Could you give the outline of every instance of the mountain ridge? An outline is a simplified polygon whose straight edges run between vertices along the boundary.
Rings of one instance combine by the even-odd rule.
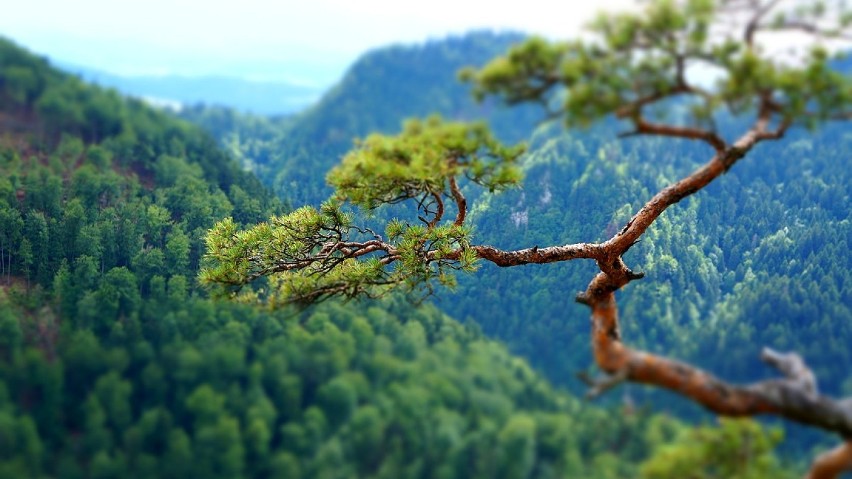
[[[237,301],[212,298],[193,281],[204,255],[204,234],[215,221],[229,215],[242,224],[254,224],[285,209],[201,130],[142,103],[84,83],[10,43],[0,40],[0,110],[10,118],[25,118],[26,129],[0,133],[0,349],[0,477],[126,478],[355,477],[395,478],[598,477],[609,479],[636,475],[640,461],[689,430],[670,417],[638,413],[625,416],[588,405],[556,389],[506,348],[428,305],[416,309],[397,297],[358,306],[328,303],[307,312],[271,311]]]
[[[192,76],[171,74],[163,75],[117,75],[93,68],[61,63],[60,67],[79,76],[82,80],[109,88],[115,88],[124,94],[160,103],[175,109],[200,104],[226,106],[242,112],[271,116],[293,114],[303,110],[317,101],[323,92],[322,88],[302,83],[270,80],[255,80],[221,74]]]

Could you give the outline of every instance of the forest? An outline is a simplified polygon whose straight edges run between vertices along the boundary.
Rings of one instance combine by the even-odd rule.
[[[346,302],[334,299],[307,308],[281,307],[244,296],[235,301],[199,281],[211,229],[226,216],[240,229],[323,202],[332,190],[322,179],[360,136],[399,133],[405,118],[438,114],[453,122],[486,118],[497,139],[510,144],[527,139],[526,153],[516,158],[523,188],[497,193],[462,184],[478,241],[510,248],[608,239],[652,193],[705,162],[705,151],[691,141],[642,137],[617,140],[620,123],[610,117],[584,131],[542,122],[542,111],[528,106],[505,108],[492,98],[478,104],[456,76],[460,67],[483,65],[525,38],[510,34],[476,33],[417,46],[382,49],[366,54],[318,104],[297,116],[270,119],[202,105],[173,114],[62,72],[9,40],[0,40],[0,358],[0,477],[323,477],[332,478],[479,477],[714,478],[800,477],[815,455],[833,446],[837,438],[787,423],[715,419],[682,399],[645,387],[625,385],[594,402],[581,398],[586,389],[575,373],[592,368],[586,310],[572,298],[594,271],[594,264],[538,265],[505,269],[483,263],[475,274],[459,274],[454,290],[438,289],[413,304],[404,292]],[[819,379],[821,392],[840,397],[851,395],[852,295],[847,277],[852,272],[848,125],[830,124],[815,131],[793,130],[781,141],[760,146],[719,181],[665,213],[628,255],[647,275],[620,298],[625,334],[637,347],[689,361],[729,380],[742,382],[773,375],[758,360],[762,345],[802,354]],[[374,228],[397,215],[417,213],[416,204],[397,210],[379,209],[363,219]],[[743,128],[743,118],[725,114],[717,120],[726,136]],[[848,75],[849,63],[831,66]]]

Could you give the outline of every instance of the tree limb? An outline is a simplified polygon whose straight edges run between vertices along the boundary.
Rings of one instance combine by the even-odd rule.
[[[852,440],[841,444],[832,450],[822,454],[815,459],[805,479],[834,479],[839,477],[843,472],[852,470]]]
[[[723,139],[714,132],[697,128],[685,127],[663,124],[651,123],[640,117],[634,119],[635,130],[627,134],[622,134],[621,136],[653,135],[696,140],[702,141],[713,147],[715,151],[720,152],[724,151],[727,146]]]
[[[764,17],[783,0],[772,0],[761,6],[758,6],[749,20],[744,30],[744,43],[751,49],[754,45],[754,37],[756,32],[760,27],[760,23]]]
[[[737,417],[773,414],[798,422],[835,432],[846,438],[852,438],[852,413],[839,401],[817,394],[812,384],[798,377],[764,381],[744,386],[729,385],[700,369],[684,363],[626,347],[621,340],[615,296],[612,291],[599,291],[591,284],[585,296],[592,310],[592,339],[595,358],[598,365],[603,371],[611,375],[624,377],[629,381],[662,387],[678,393],[691,399],[717,414]],[[813,374],[808,370],[806,376]]]
[[[517,266],[527,264],[541,264],[565,261],[576,259],[598,259],[603,254],[600,245],[589,243],[580,243],[561,246],[554,246],[543,248],[536,247],[510,251],[504,251],[488,245],[472,246],[479,258],[487,260],[501,267]]]
[[[465,220],[467,211],[467,202],[456,182],[455,176],[450,176],[449,183],[451,193],[457,205],[457,215],[454,224],[457,226],[462,226]]]
[[[436,210],[433,218],[427,224],[427,228],[433,228],[439,223],[443,216],[444,210],[444,205],[440,195],[433,191],[429,193],[433,198],[436,205],[437,210]]]

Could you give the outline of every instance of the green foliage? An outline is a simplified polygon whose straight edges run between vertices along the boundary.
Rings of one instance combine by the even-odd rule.
[[[458,259],[445,262],[441,259],[468,245],[469,230],[455,225],[444,225],[430,228],[393,222],[388,227],[389,247],[398,261],[391,268],[382,260],[389,256],[359,258],[347,257],[344,248],[355,247],[351,237],[358,232],[352,224],[351,215],[342,212],[339,205],[331,200],[319,210],[306,206],[283,216],[275,216],[246,230],[239,230],[233,220],[228,218],[216,224],[206,235],[207,251],[205,255],[205,265],[198,277],[203,284],[225,286],[217,291],[228,293],[237,298],[250,301],[261,299],[270,307],[275,308],[291,303],[306,305],[334,296],[352,298],[361,295],[376,297],[387,293],[395,286],[402,286],[409,291],[428,286],[432,278],[445,285],[453,285],[453,280],[446,268],[472,269],[476,255],[467,250]],[[253,292],[239,291],[242,286],[264,276],[268,280]],[[426,254],[434,255],[435,266],[424,262]]]
[[[382,205],[430,195],[450,196],[448,179],[462,175],[491,191],[497,191],[516,185],[520,179],[520,174],[513,164],[524,150],[523,146],[508,148],[496,141],[484,124],[443,123],[437,116],[424,121],[408,120],[399,135],[392,136],[373,134],[357,144],[328,175],[328,181],[335,189],[338,196],[366,209],[372,209]]]
[[[381,286],[387,283],[381,265],[374,260],[360,261],[339,256],[331,257],[324,250],[324,242],[343,239],[351,228],[351,218],[342,212],[336,203],[328,202],[319,210],[309,207],[300,208],[287,215],[274,217],[247,230],[239,231],[231,218],[218,222],[206,235],[207,250],[205,261],[210,266],[202,270],[199,277],[202,282],[215,284],[220,283],[239,286],[263,276],[271,276],[266,298],[272,306],[293,302],[307,304],[331,295],[356,296],[372,286]],[[311,261],[317,255],[323,256],[320,261]]]
[[[264,477],[275,472],[323,477],[347,470],[360,477],[583,477],[593,474],[601,457],[621,457],[610,465],[622,476],[635,475],[637,463],[656,445],[640,431],[653,419],[643,414],[625,422],[618,413],[594,408],[549,387],[524,361],[514,358],[502,347],[428,307],[413,309],[404,301],[395,299],[355,309],[330,302],[295,319],[232,303],[217,303],[197,297],[172,303],[164,316],[155,310],[161,301],[151,296],[137,306],[138,321],[144,326],[138,335],[95,334],[71,314],[64,339],[51,361],[42,349],[47,336],[7,345],[11,359],[0,362],[0,469],[28,476],[65,477],[71,474],[146,477],[197,475],[208,477]],[[32,328],[30,313],[17,304],[3,303],[0,311],[11,310],[23,328]],[[8,387],[22,395],[9,396]]]
[[[707,0],[657,0],[645,3],[640,12],[601,15],[587,28],[597,41],[550,42],[541,38],[530,38],[480,69],[468,68],[462,72],[462,78],[473,83],[475,96],[497,95],[509,103],[539,102],[563,118],[568,126],[586,126],[609,115],[631,119],[639,115],[646,99],[661,99],[676,95],[688,95],[690,108],[679,122],[692,125],[706,125],[723,107],[736,114],[751,113],[761,97],[776,98],[776,108],[783,121],[812,126],[838,115],[845,115],[852,98],[852,86],[847,77],[831,68],[831,60],[839,58],[820,45],[804,51],[795,61],[783,61],[769,54],[756,42],[743,41],[742,30],[730,27],[738,15],[752,15],[756,12],[740,12],[726,2]],[[843,15],[832,9],[810,11],[809,15],[783,10],[773,26],[758,17],[760,28],[772,30],[785,29],[787,22],[818,25],[826,31],[816,34],[828,37],[842,35],[838,21]],[[688,84],[689,67],[698,65],[711,68],[717,73],[713,87],[705,89]]]
[[[350,298],[362,295],[377,297],[387,293],[394,286],[402,286],[408,291],[430,291],[433,280],[446,287],[456,284],[452,272],[457,269],[472,271],[476,254],[469,248],[470,229],[462,225],[467,206],[458,203],[461,193],[456,183],[462,179],[496,192],[517,184],[521,176],[514,164],[524,147],[506,148],[496,141],[482,124],[445,123],[435,116],[425,121],[410,120],[398,136],[372,135],[362,142],[329,175],[329,182],[336,187],[336,199],[324,203],[320,209],[307,206],[241,231],[231,217],[217,223],[206,235],[205,267],[200,274],[201,283],[225,286],[225,292],[234,292],[259,278],[266,278],[268,289],[240,295],[241,299],[260,298],[273,308],[290,303],[306,305],[335,296]],[[339,200],[347,200],[366,209],[412,200],[417,202],[422,225],[393,220],[386,227],[387,241],[373,232],[373,239],[358,241],[371,230],[354,226],[352,215],[343,212]],[[441,223],[445,210],[444,201],[456,201],[457,221]]]
[[[772,454],[772,450],[782,438],[783,434],[778,430],[766,430],[754,421],[721,419],[719,425],[714,427],[706,426],[684,432],[676,442],[658,446],[650,458],[640,466],[642,479],[671,479],[689,477],[700,479],[725,478],[736,479],[745,479],[799,477],[797,473],[781,466]]]

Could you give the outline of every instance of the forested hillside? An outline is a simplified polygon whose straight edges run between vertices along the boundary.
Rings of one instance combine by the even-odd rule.
[[[478,104],[470,95],[469,88],[456,81],[458,69],[470,65],[481,65],[521,39],[520,35],[480,32],[414,46],[393,46],[366,53],[349,70],[339,84],[326,93],[316,105],[295,117],[282,129],[282,120],[271,120],[278,132],[259,143],[253,135],[239,135],[245,143],[245,157],[260,179],[280,196],[293,204],[317,204],[326,199],[331,190],[322,181],[326,173],[351,147],[355,138],[362,137],[372,132],[392,132],[400,130],[402,121],[408,117],[438,114],[450,119],[471,120],[487,117],[497,136],[506,141],[513,142],[523,140],[540,116],[534,108],[503,109],[492,103]],[[211,118],[196,110],[185,113],[186,118],[209,125],[223,115],[221,109],[208,109]],[[211,131],[219,138],[231,134],[229,144],[239,145],[232,135],[237,128],[223,129],[221,121]],[[244,123],[238,130],[246,131]],[[257,122],[257,116],[249,121]]]
[[[830,127],[815,135],[798,131],[782,143],[765,146],[706,192],[666,213],[650,235],[630,251],[630,258],[646,272],[649,281],[639,282],[623,295],[623,315],[632,318],[625,333],[652,351],[673,351],[725,376],[742,379],[762,374],[763,368],[755,359],[763,345],[802,352],[831,392],[849,394],[852,383],[846,367],[852,359],[848,346],[852,343],[852,293],[848,286],[852,258],[847,243],[852,234],[849,204],[851,138],[844,127]],[[685,143],[674,146],[648,140],[614,140],[614,125],[576,134],[539,130],[525,159],[527,176],[523,190],[488,199],[477,211],[477,227],[485,242],[508,248],[526,244],[548,245],[600,239],[620,226],[649,194],[692,168],[706,157],[707,150]],[[588,355],[585,314],[558,285],[577,284],[589,271],[575,264],[554,268],[530,266],[516,272],[485,266],[475,277],[463,278],[458,294],[442,297],[441,306],[460,317],[474,319],[489,334],[506,339],[557,382],[567,381]]]
[[[316,101],[322,92],[321,88],[283,81],[255,81],[226,76],[139,75],[135,76],[116,75],[90,68],[68,65],[62,69],[77,74],[85,81],[105,87],[114,88],[125,94],[175,105],[182,108],[201,103],[212,105],[228,105],[241,112],[251,112],[255,114],[274,115],[292,114],[306,108]]]
[[[783,472],[769,451],[780,437],[748,423],[692,432],[673,419],[624,405],[620,413],[593,407],[552,388],[541,375],[471,325],[463,326],[428,304],[416,309],[396,298],[356,306],[333,303],[300,314],[211,299],[195,280],[204,247],[200,239],[215,221],[230,215],[239,224],[252,224],[285,208],[198,128],[57,71],[45,61],[4,40],[0,42],[0,380],[0,478],[260,477],[507,478],[534,477],[679,477],[682,461],[744,477],[782,477]],[[727,435],[739,437],[711,455],[708,445]],[[664,446],[682,441],[708,453]],[[738,460],[746,450],[754,462]]]
[[[706,192],[672,210],[631,253],[651,280],[632,285],[637,291],[625,299],[625,314],[637,317],[628,324],[660,323],[659,327],[627,331],[643,346],[693,359],[726,376],[753,377],[761,366],[753,360],[763,345],[801,351],[835,392],[852,393],[852,380],[846,372],[852,340],[852,290],[848,287],[852,258],[847,243],[852,233],[852,212],[849,208],[852,140],[845,125],[835,125],[815,134],[798,130],[779,143],[764,146]],[[618,140],[615,136],[625,127],[613,121],[588,130],[567,130],[555,123],[530,128],[543,112],[505,110],[493,127],[505,137],[516,140],[529,132],[529,150],[520,162],[527,175],[520,190],[482,198],[474,207],[477,232],[485,243],[505,248],[598,240],[622,224],[651,193],[706,160],[709,149],[684,141],[673,144],[646,138]],[[406,83],[435,96],[444,89],[446,98],[456,100],[463,90],[452,75],[419,75],[409,67],[426,50],[445,59],[431,63],[453,67],[452,61],[463,56],[473,65],[479,60],[479,34],[468,37],[406,49],[399,47],[366,55],[319,106],[279,129],[279,135],[248,155],[270,161],[284,176],[291,174],[286,162],[278,162],[273,156],[296,150],[313,154],[298,167],[306,169],[304,180],[277,191],[295,206],[324,199],[309,192],[319,188],[331,161],[367,131],[398,131],[400,117],[421,115],[423,106],[376,94],[400,86],[392,78],[414,74]],[[573,264],[556,267],[535,266],[504,270],[487,264],[475,275],[463,276],[457,294],[440,294],[440,306],[449,314],[481,324],[486,333],[504,339],[557,382],[567,384],[588,358],[585,313],[559,285],[578,284],[592,271],[592,265]],[[358,108],[358,120],[341,121],[348,109],[333,110],[341,98],[349,99],[342,104],[369,104],[371,108]],[[253,123],[239,121],[213,131],[221,137]],[[724,129],[732,131],[739,120],[730,117],[719,119]],[[439,113],[448,114],[447,100],[432,102]],[[494,42],[496,48],[517,38],[509,36]],[[355,82],[370,72],[370,81]],[[207,117],[224,115],[212,109]],[[610,173],[621,180],[612,184]],[[518,126],[509,128],[508,117]]]
[[[762,146],[706,191],[668,211],[628,256],[648,278],[629,287],[622,300],[622,315],[629,318],[624,334],[640,347],[689,360],[725,377],[742,380],[767,374],[758,359],[761,346],[801,352],[814,369],[827,393],[852,395],[852,379],[846,366],[852,361],[852,292],[850,288],[852,220],[849,204],[852,141],[846,125],[834,125],[815,133],[794,129],[783,142]],[[565,130],[559,123],[530,128],[530,111],[509,110],[500,118],[514,118],[515,130],[498,121],[493,127],[506,138],[516,139],[531,131],[529,152],[520,161],[527,175],[521,190],[480,198],[471,209],[479,241],[503,248],[595,241],[611,236],[652,193],[707,160],[712,151],[698,144],[645,138],[616,139],[625,127],[611,120],[590,130]],[[565,285],[581,287],[594,269],[593,264],[571,264],[502,269],[486,264],[474,275],[462,275],[457,293],[438,292],[437,303],[448,314],[480,325],[488,336],[500,338],[555,382],[580,391],[574,372],[589,367],[588,316]],[[395,48],[365,56],[319,107],[296,119],[279,140],[268,143],[277,156],[270,164],[280,169],[275,189],[295,206],[321,199],[320,179],[351,138],[371,129],[398,131],[389,119],[422,114],[419,104],[376,93],[397,89],[402,71],[421,92],[460,91],[451,76],[436,77],[411,71],[409,61],[393,55],[407,50]],[[440,52],[447,59],[459,58],[451,48],[467,49],[482,37],[469,38],[407,49],[411,59],[426,51]],[[723,132],[733,131],[741,120],[727,115],[716,119]],[[344,116],[355,104],[369,104],[371,108],[358,108],[357,123]],[[300,178],[286,186],[279,180],[290,175]],[[433,109],[451,116],[439,100]],[[643,400],[644,390],[634,389],[630,393]],[[479,58],[474,52],[467,61],[475,65]],[[469,198],[477,198],[472,190],[464,190]],[[370,81],[358,81],[371,71]]]

